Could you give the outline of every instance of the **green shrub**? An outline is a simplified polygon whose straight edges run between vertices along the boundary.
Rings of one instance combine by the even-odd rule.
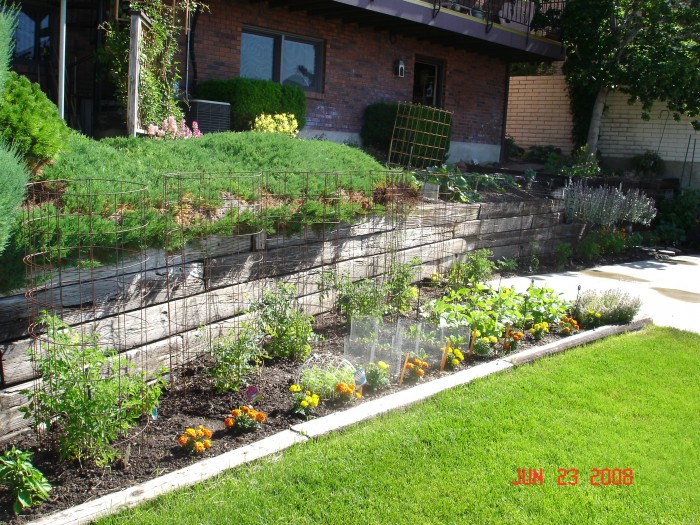
[[[364,110],[363,125],[360,132],[363,147],[372,147],[384,152],[388,152],[390,147],[392,136],[397,114],[398,103],[385,103],[381,102],[368,105]]]
[[[602,325],[627,323],[633,320],[642,305],[638,297],[634,298],[618,289],[611,289],[603,292],[589,291],[583,293],[579,296],[572,309],[572,316],[577,319],[584,328],[591,328]]]
[[[19,157],[14,151],[4,145],[0,144],[0,179],[0,254],[3,253],[13,231],[17,227],[16,217],[25,196],[25,188],[28,177],[26,170]]]
[[[416,257],[409,263],[401,263],[395,262],[391,264],[386,277],[385,285],[387,297],[386,302],[389,312],[399,314],[407,312],[411,308],[411,304],[418,296],[418,289],[412,285],[420,271],[420,259]]]
[[[658,154],[652,151],[647,151],[644,153],[633,157],[632,161],[635,172],[638,175],[645,178],[659,178],[665,173],[665,162]]]
[[[654,230],[661,242],[669,244],[680,244],[685,243],[695,247],[700,246],[700,189],[685,189],[683,194],[674,198],[660,201],[659,206],[659,213],[657,219],[657,224]]]
[[[282,85],[272,81],[252,79],[239,77],[226,80],[206,80],[200,83],[197,88],[197,94],[199,98],[230,103],[231,107],[231,129],[237,131],[251,130],[256,117],[262,114],[275,114],[290,113],[294,115],[301,129],[306,123],[306,98],[304,92],[298,86]]]
[[[602,250],[598,240],[598,236],[594,234],[587,234],[580,242],[577,249],[579,255],[586,261],[598,260],[602,255]]]
[[[30,170],[35,173],[45,164],[53,161],[62,149],[68,137],[68,128],[58,114],[56,107],[41,90],[38,84],[30,82],[28,78],[10,71],[5,87],[5,91],[0,99],[0,139],[11,145],[23,158]]]
[[[19,12],[19,7],[15,5],[9,6],[3,1],[0,5],[0,96],[4,90],[13,56],[15,32],[17,24],[17,19]]]
[[[562,269],[566,267],[573,253],[573,248],[571,243],[558,241],[555,244],[554,254],[555,256],[555,262],[558,269]]]
[[[22,408],[26,418],[33,417],[36,426],[40,424],[57,431],[58,451],[62,459],[77,460],[93,459],[98,466],[106,466],[119,456],[112,443],[130,429],[144,413],[149,413],[157,405],[163,384],[161,379],[152,386],[147,386],[145,374],[133,372],[133,366],[124,359],[115,355],[117,351],[99,348],[96,341],[97,336],[83,336],[55,317],[46,316],[41,320],[47,331],[46,338],[41,340],[38,348],[32,351],[32,360],[43,380],[43,387],[34,391],[23,391],[31,400],[27,407]]]

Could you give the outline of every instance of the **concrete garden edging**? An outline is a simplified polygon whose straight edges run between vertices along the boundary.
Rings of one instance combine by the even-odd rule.
[[[219,455],[201,460],[187,467],[82,504],[31,521],[28,525],[83,525],[97,519],[143,503],[171,491],[187,487],[214,477],[225,471],[280,452],[290,447],[373,418],[393,410],[404,408],[429,398],[443,391],[472,382],[476,379],[506,370],[614,335],[637,331],[652,323],[651,317],[643,317],[624,325],[609,325],[561,339],[557,341],[470,368],[354,407],[347,410],[291,426],[289,430],[282,431],[259,441]]]

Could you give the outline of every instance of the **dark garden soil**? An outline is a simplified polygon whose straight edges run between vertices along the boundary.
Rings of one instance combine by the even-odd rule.
[[[53,487],[49,499],[40,506],[24,511],[21,516],[14,516],[11,509],[13,501],[8,491],[0,489],[0,522],[20,523],[85,502],[187,466],[201,459],[226,452],[287,429],[292,425],[303,422],[303,418],[290,411],[291,395],[288,387],[294,383],[300,363],[287,360],[278,360],[264,365],[248,377],[248,383],[258,388],[262,395],[254,407],[267,413],[267,421],[256,431],[242,434],[226,430],[223,420],[233,408],[248,404],[244,389],[236,393],[216,394],[206,373],[206,363],[202,361],[178,374],[161,396],[156,420],[145,418],[117,446],[123,457],[109,468],[99,468],[88,462],[79,463],[59,460],[48,438],[33,434],[25,434],[20,442],[14,443],[20,448],[34,452],[33,463],[47,478]],[[315,318],[314,331],[323,336],[323,341],[314,351],[342,355],[344,338],[349,327],[332,314],[325,314]],[[188,455],[177,443],[177,437],[188,427],[195,427],[201,424],[212,430],[212,448],[199,456]],[[363,398],[354,403],[363,403],[414,385],[406,383],[402,386],[393,385],[377,394],[365,390]],[[348,404],[335,405],[321,402],[315,417],[321,417],[335,411],[350,408]],[[521,349],[556,340],[561,336],[553,332],[537,343],[528,334],[521,344]],[[421,285],[420,303],[440,295],[444,290]],[[466,358],[460,369],[471,367],[499,357],[481,358]],[[433,380],[448,372],[441,373],[433,368],[428,370],[424,377],[425,381]]]

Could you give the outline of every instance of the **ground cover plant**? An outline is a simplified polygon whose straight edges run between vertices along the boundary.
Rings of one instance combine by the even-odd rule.
[[[100,524],[172,523],[173,517],[184,523],[214,522],[222,515],[237,523],[333,523],[345,516],[367,523],[511,523],[693,523],[700,518],[700,504],[695,496],[700,477],[695,436],[700,432],[696,411],[700,398],[694,381],[700,371],[700,355],[697,334],[652,327],[641,332],[607,339],[559,356],[450,390],[408,409],[293,448],[280,457],[254,463],[182,492],[177,492],[117,516],[101,519]],[[534,486],[515,486],[519,468],[542,470],[543,482]],[[430,495],[430,505],[424,500],[407,494]]]

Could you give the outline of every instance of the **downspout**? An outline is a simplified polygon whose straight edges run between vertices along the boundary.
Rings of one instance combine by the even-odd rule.
[[[58,85],[58,109],[60,118],[64,120],[65,110],[65,88],[66,66],[66,22],[67,0],[61,0],[60,8],[59,31],[59,44]]]
[[[503,112],[501,140],[501,145],[499,159],[499,164],[502,165],[505,161],[505,152],[506,136],[509,90],[510,83],[511,63],[508,61],[506,68],[505,89],[503,105]]]

